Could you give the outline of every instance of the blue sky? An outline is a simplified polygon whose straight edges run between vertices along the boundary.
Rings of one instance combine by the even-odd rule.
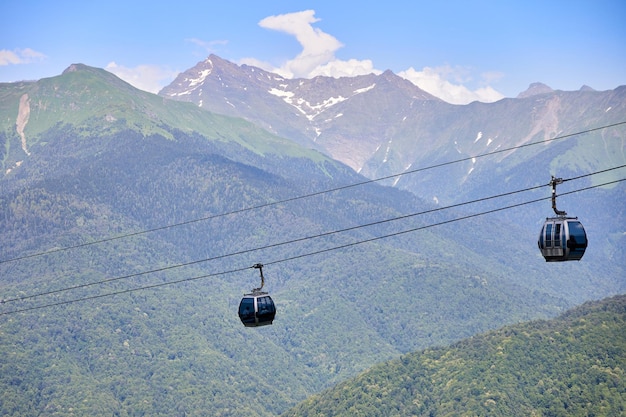
[[[233,62],[251,64],[292,77],[355,75],[389,69],[448,102],[493,101],[503,97],[514,97],[534,82],[542,82],[557,90],[577,90],[584,84],[598,90],[608,90],[626,84],[626,0],[554,1],[398,1],[392,0],[363,3],[336,1],[225,1],[215,2],[188,0],[183,2],[115,0],[103,2],[8,0],[0,4],[0,83],[57,76],[73,62],[107,69],[139,88],[154,92],[170,83],[177,74],[192,67],[212,53]]]

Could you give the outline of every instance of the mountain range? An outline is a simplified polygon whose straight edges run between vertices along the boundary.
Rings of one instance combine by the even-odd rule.
[[[623,87],[610,92],[555,92],[485,105],[451,106],[390,73],[347,79],[284,80],[255,68],[235,65],[211,56],[200,79],[193,68],[158,95],[141,92],[104,70],[74,63],[61,75],[36,81],[0,85],[0,235],[0,337],[1,412],[5,415],[277,415],[309,396],[381,362],[420,349],[444,345],[511,323],[554,316],[579,303],[621,293],[625,290],[624,184],[619,183],[569,195],[565,202],[580,209],[591,242],[582,262],[547,265],[536,248],[536,235],[551,203],[525,204],[493,216],[491,201],[445,209],[444,202],[489,196],[548,181],[552,169],[575,176],[623,164],[623,125],[591,131],[589,139],[566,139],[479,158],[485,164],[459,183],[469,161],[401,176],[401,180],[373,181],[367,172],[368,146],[380,138],[360,134],[396,124],[393,108],[404,108],[410,96],[416,111],[406,119],[423,119],[460,133],[462,126],[477,127],[469,115],[498,112],[504,126],[541,99],[579,100],[577,126],[599,127],[593,123],[619,123],[612,109],[623,109]],[[263,329],[245,329],[235,313],[242,293],[258,285],[258,273],[250,266],[265,263],[266,284],[279,309],[274,324]],[[470,155],[471,149],[450,147],[448,134],[423,147],[422,168]],[[501,207],[551,195],[547,187],[524,198],[505,197],[497,204]],[[361,168],[332,154],[331,135],[339,139],[334,148],[364,162]],[[582,179],[583,187],[620,177],[613,169],[602,176]],[[599,103],[607,104],[603,118],[584,120]],[[411,189],[409,176],[438,193]],[[334,113],[328,129],[315,124]],[[203,101],[179,102],[196,93]],[[230,109],[247,109],[248,115],[232,113]],[[421,143],[409,146],[417,156]],[[207,107],[221,101],[222,110]],[[332,106],[332,97],[346,97]],[[361,117],[355,117],[361,99]],[[486,133],[477,142],[488,142]]]
[[[376,75],[336,78],[322,76],[311,79],[288,79],[252,66],[234,64],[212,54],[206,59],[184,72],[160,92],[161,96],[192,103],[209,111],[242,118],[310,149],[315,149],[349,166],[362,175],[379,183],[410,191],[424,200],[443,206],[461,204],[510,191],[538,187],[549,182],[550,177],[576,178],[598,172],[577,181],[578,186],[561,185],[556,194],[623,179],[625,169],[611,169],[626,166],[626,85],[607,91],[595,91],[585,86],[578,91],[556,91],[541,83],[534,83],[516,98],[507,98],[494,103],[475,102],[468,105],[453,105],[436,98],[389,71]],[[571,216],[579,216],[593,231],[594,247],[610,255],[597,268],[609,265],[618,267],[617,275],[625,275],[626,196],[621,185],[611,184],[601,189],[560,198],[557,205]],[[515,211],[513,222],[539,230],[544,217],[554,215],[547,201]],[[496,210],[505,205],[500,198],[481,202],[483,210]],[[527,200],[550,196],[547,187],[525,193]]]
[[[477,102],[466,105],[454,105],[444,102],[390,71],[377,75],[336,78],[319,76],[312,79],[287,79],[255,67],[234,64],[213,55],[180,75],[160,92],[161,96],[192,103],[212,112],[244,118],[282,137],[288,138],[306,147],[319,150],[371,179],[397,175],[386,183],[411,191],[422,198],[447,204],[462,201],[480,192],[482,187],[501,188],[503,178],[512,185],[528,184],[527,165],[529,160],[542,158],[544,177],[572,174],[590,168],[606,168],[624,163],[625,125],[612,126],[625,120],[626,85],[610,91],[599,92],[584,87],[574,92],[556,91],[540,83],[533,84],[516,98],[508,98],[489,104]],[[435,181],[439,172],[401,176],[405,172],[458,159],[465,161],[445,170],[446,181]],[[528,148],[523,146],[536,141],[546,141],[545,146]],[[573,135],[571,140],[550,142],[551,138]],[[606,126],[611,128],[588,131]]]

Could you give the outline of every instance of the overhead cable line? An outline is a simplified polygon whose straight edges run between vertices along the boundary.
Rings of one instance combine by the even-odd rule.
[[[551,197],[543,197],[537,199],[531,200],[481,212],[418,227],[362,240],[342,245],[277,260],[264,262],[264,265],[269,265],[282,263],[302,258],[321,254],[383,239],[397,236],[433,227],[452,223],[518,207],[542,201],[551,199]],[[188,282],[232,273],[241,272],[250,269],[250,267],[242,267],[235,269],[171,281],[101,294],[94,295],[75,299],[56,302],[4,312],[0,312],[0,316],[13,314],[79,302],[151,289]],[[618,183],[626,180],[626,178],[612,181],[583,188],[566,192],[560,194],[561,196],[572,194]]]
[[[551,184],[542,184],[542,185],[520,190],[474,200],[467,202],[431,209],[416,213],[409,214],[364,224],[304,237],[278,243],[271,244],[260,247],[248,249],[217,256],[164,267],[160,268],[132,274],[74,286],[10,299],[2,300],[1,303],[7,303],[17,301],[21,301],[32,298],[93,286],[153,273],[184,267],[252,252],[262,250],[268,249],[326,236],[376,225],[425,214],[448,209],[501,197],[532,190],[550,185]]]
[[[402,231],[392,233],[347,244],[327,249],[320,250],[302,255],[298,255],[275,261],[264,262],[264,265],[268,265],[286,262],[305,257],[319,254],[327,252],[346,248],[352,246],[397,236],[437,226],[443,225],[473,218],[522,206],[542,201],[551,199],[551,197],[543,197],[537,199],[531,200],[481,212],[422,226]],[[614,184],[622,181],[626,181],[626,178],[620,179],[567,192],[561,193],[560,196],[571,194],[591,189]]]
[[[189,220],[149,229],[142,230],[125,234],[83,243],[31,254],[0,260],[0,264],[21,260],[93,245],[136,236],[182,226],[226,216],[286,203],[342,190],[402,176],[471,160],[523,148],[568,138],[626,124],[626,121],[624,121],[573,133],[559,136],[549,139],[533,142],[476,155],[458,159],[429,166],[405,171],[401,173],[393,174],[386,176],[345,185],[330,189],[324,190],[276,201],[248,207],[227,212]]]
[[[248,253],[277,247],[345,232],[413,217],[458,207],[512,195],[537,189],[551,185],[549,183],[509,192],[442,207],[438,207],[420,212],[414,213],[377,221],[365,224],[303,237],[287,241],[266,245],[261,247],[253,248],[193,261],[168,266],[155,269],[107,279],[39,293],[9,299],[1,300],[0,303],[7,303],[26,300],[32,298],[64,292],[131,278],[144,275],[175,269]],[[591,173],[584,174],[577,177],[563,180],[563,182],[599,174],[626,167],[626,165],[611,168]]]

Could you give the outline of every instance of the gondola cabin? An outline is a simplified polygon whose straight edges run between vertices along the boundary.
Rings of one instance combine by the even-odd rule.
[[[240,303],[239,308],[239,316],[245,327],[257,327],[272,324],[276,314],[276,308],[272,299],[268,293],[264,292],[254,292],[250,294],[245,294]]]
[[[579,261],[583,256],[587,247],[588,242],[586,234],[581,222],[576,218],[568,217],[555,217],[546,219],[539,235],[538,244],[540,251],[547,262],[574,261],[573,260]]]
[[[276,314],[276,308],[272,299],[268,293],[261,291],[264,285],[263,264],[256,264],[252,267],[260,270],[261,286],[252,290],[250,294],[245,294],[240,303],[238,313],[243,324],[247,327],[257,327],[272,324]]]

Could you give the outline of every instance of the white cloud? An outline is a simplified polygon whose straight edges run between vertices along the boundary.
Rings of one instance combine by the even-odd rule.
[[[336,60],[331,61],[326,64],[317,66],[309,75],[312,77],[322,75],[332,77],[349,77],[373,73],[378,74],[382,73],[382,71],[375,69],[371,60],[361,60],[351,59],[346,61]]]
[[[292,59],[276,67],[268,63],[251,58],[242,59],[239,63],[256,66],[265,70],[277,73],[287,78],[310,78],[321,75],[335,77],[362,75],[372,73],[378,74],[383,72],[374,68],[373,61],[352,59],[346,61],[335,58],[335,52],[344,45],[334,37],[312,26],[321,19],[316,18],[314,9],[268,17],[258,22],[261,27],[286,33],[295,36],[302,47],[302,52]],[[410,68],[397,74],[433,95],[453,104],[466,104],[473,101],[492,102],[503,98],[502,94],[488,85],[503,76],[497,72],[482,74],[483,87],[472,90],[465,86],[471,79],[471,71],[462,67],[443,66],[434,68],[426,67],[421,71]]]
[[[502,99],[503,95],[488,85],[474,90],[471,90],[461,83],[467,81],[468,69],[458,68],[452,68],[447,66],[432,68],[427,66],[421,71],[417,71],[412,67],[397,74],[410,81],[425,91],[447,102],[455,104],[466,104],[473,101],[492,102]],[[487,81],[493,81],[501,76],[496,73],[488,73],[483,75],[483,79]],[[454,83],[448,80],[451,79],[457,83]]]
[[[374,72],[372,62],[368,60],[362,61],[354,59],[346,61],[338,60],[333,54],[344,45],[334,37],[311,25],[321,20],[316,18],[314,9],[268,17],[258,22],[261,27],[286,33],[295,36],[302,47],[302,52],[293,59],[286,62],[278,68],[271,68],[270,70],[288,78],[308,78],[319,75],[323,75],[335,77],[361,75]],[[252,64],[256,60],[246,59],[241,61]],[[263,69],[269,69],[264,64]]]
[[[23,49],[16,49],[12,51],[4,49],[0,51],[0,66],[12,65],[21,64],[25,64],[40,61],[46,58],[44,54],[33,50],[29,48]]]
[[[126,67],[119,65],[114,62],[111,62],[104,68],[110,72],[139,89],[153,93],[157,93],[166,85],[172,82],[180,71],[172,71],[156,65],[140,65],[133,68]]]

